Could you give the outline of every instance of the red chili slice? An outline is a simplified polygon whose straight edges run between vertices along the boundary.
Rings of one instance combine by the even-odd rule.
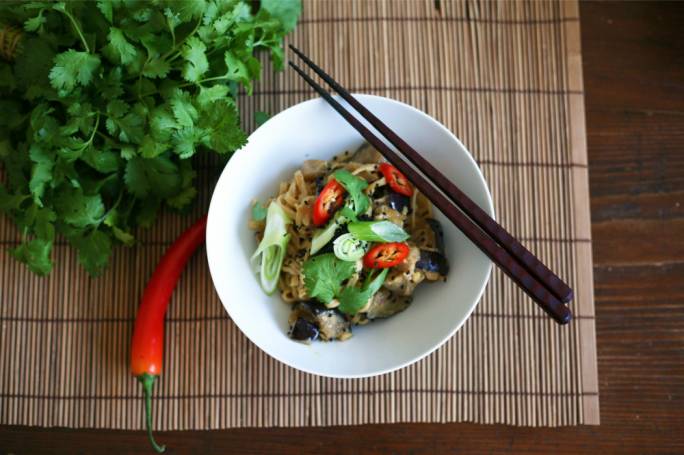
[[[334,179],[331,179],[321,191],[316,200],[313,207],[313,222],[315,226],[322,226],[331,218],[332,214],[342,206],[344,202],[344,195],[345,191],[341,184]]]
[[[378,269],[381,268],[389,268],[399,264],[408,256],[410,250],[407,244],[403,243],[395,242],[393,243],[385,243],[379,244],[372,248],[364,257],[363,262],[365,267]]]
[[[412,196],[413,192],[413,188],[407,178],[397,169],[389,163],[382,163],[379,167],[380,172],[382,173],[392,190],[406,196]]]

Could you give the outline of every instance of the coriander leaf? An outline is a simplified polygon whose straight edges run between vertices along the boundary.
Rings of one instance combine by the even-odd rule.
[[[23,202],[29,197],[28,195],[14,194],[9,194],[5,187],[0,183],[0,212],[9,212],[13,210],[18,210]]]
[[[352,276],[355,271],[356,264],[352,262],[342,261],[337,258],[331,253],[311,257],[303,265],[304,280],[308,295],[312,298],[317,298],[322,302],[327,304],[340,293],[343,282]]]
[[[77,84],[85,86],[89,84],[92,80],[95,70],[99,67],[101,62],[99,56],[90,54],[87,52],[81,52],[70,49],[57,55],[54,60],[55,64],[49,74],[49,78],[52,86],[56,89],[67,93],[73,90]]]
[[[259,127],[269,120],[270,117],[268,113],[260,111],[256,111],[254,115],[254,118],[256,126]]]
[[[113,19],[112,2],[109,0],[97,0],[97,7],[109,23],[113,23]]]
[[[194,127],[196,128],[185,127],[173,132],[172,137],[172,141],[174,145],[174,152],[178,154],[181,159],[186,159],[191,157],[195,152],[195,145],[199,142],[206,136],[206,132],[202,128]]]
[[[121,149],[121,156],[124,160],[128,161],[136,156],[136,152],[134,148],[131,146],[123,146]]]
[[[345,314],[354,315],[365,306],[368,301],[380,288],[384,282],[388,273],[389,269],[384,269],[380,274],[369,283],[368,283],[362,288],[358,288],[349,286],[343,289],[338,297],[340,304],[338,309]]]
[[[278,70],[282,70],[284,65],[283,66],[284,60],[284,51],[283,47],[279,44],[275,44],[270,46],[271,54],[271,58],[273,62],[274,69]]]
[[[52,246],[52,241],[38,238],[23,243],[9,252],[17,259],[26,264],[30,270],[39,275],[43,276],[49,274],[53,264],[50,257]]]
[[[142,73],[145,77],[154,78],[162,78],[166,77],[171,69],[171,65],[165,60],[160,58],[154,58],[149,61],[144,65]]]
[[[120,241],[127,246],[132,246],[135,242],[135,237],[130,233],[123,230],[117,226],[112,226],[111,228],[115,238]]]
[[[8,141],[0,141],[0,157],[4,164],[4,171],[7,185],[15,192],[28,192],[28,181],[25,170],[26,168],[31,166],[30,160],[26,153],[26,144],[18,144],[16,150],[10,146]]]
[[[106,109],[107,115],[113,118],[120,118],[124,116],[130,109],[130,105],[122,100],[116,99],[107,103]]]
[[[244,2],[241,2],[236,5],[231,12],[232,19],[236,22],[246,22],[250,21],[253,17],[251,13],[251,8],[249,4]]]
[[[91,275],[95,276],[99,275],[108,263],[111,252],[111,238],[105,233],[99,230],[95,230],[91,233],[86,235],[73,237],[69,239],[78,251],[78,258],[79,262]]]
[[[168,7],[164,9],[164,16],[166,17],[168,26],[172,31],[179,25],[183,22],[180,17],[179,13],[175,13]],[[208,6],[214,5],[213,3]]]
[[[202,21],[205,26],[213,22],[214,19],[216,18],[220,11],[217,2],[210,2],[205,9],[203,14]]]
[[[135,218],[136,222],[142,227],[150,227],[155,219],[161,203],[160,199],[156,197],[148,197],[141,200],[137,206],[137,212]]]
[[[52,171],[54,166],[53,162],[47,161],[43,161],[33,165],[31,173],[31,177],[29,183],[29,189],[33,197],[34,201],[37,205],[42,206],[42,198],[44,194],[46,184],[52,180]]]
[[[145,132],[144,129],[144,118],[136,111],[135,106],[132,110],[127,103],[121,100],[116,99],[111,101],[107,105],[107,113],[108,117],[105,123],[107,131],[112,135],[117,137],[120,141],[130,143],[139,143],[143,140]]]
[[[358,217],[354,211],[349,205],[345,204],[338,212],[337,215],[340,219],[340,220],[346,222],[344,223],[349,223],[358,221]]]
[[[203,136],[198,136],[206,146],[219,153],[228,153],[236,150],[243,146],[247,140],[247,136],[239,126],[239,118],[235,106],[227,102],[215,102],[208,108],[202,111],[202,115],[198,125],[209,133]]]
[[[103,50],[108,55],[115,61],[124,65],[126,65],[132,62],[136,59],[138,51],[136,49],[126,38],[121,29],[114,27],[110,27],[107,37],[109,42]]]
[[[55,230],[54,223],[56,220],[56,214],[53,210],[46,208],[37,208],[33,222],[33,229],[37,237],[52,241],[55,236]]]
[[[181,22],[188,22],[192,20],[201,18],[207,4],[206,0],[176,0],[172,2],[168,2],[168,6],[172,8],[177,14]]]
[[[246,64],[232,51],[225,51],[224,58],[225,64],[228,70],[225,76],[230,80],[240,82],[246,85],[250,82],[249,74],[249,70]]]
[[[154,140],[151,136],[145,136],[142,141],[139,148],[140,154],[144,158],[153,158],[160,155],[168,150],[168,144]]]
[[[144,127],[144,119],[137,113],[132,112],[116,122],[120,131],[118,137],[123,142],[135,143],[137,144],[141,142],[145,134]]]
[[[196,98],[198,104],[201,108],[205,108],[215,101],[224,99],[228,96],[229,90],[227,86],[223,85],[215,85],[208,88],[204,87],[200,87],[200,92]]]
[[[96,85],[99,91],[106,100],[113,100],[121,96],[124,92],[122,85],[122,73],[120,67],[116,67],[110,71],[106,77],[96,80]]]
[[[131,246],[135,240],[134,236],[119,226],[119,212],[115,209],[111,209],[108,213],[104,220],[104,224],[110,227],[115,238],[120,241],[127,246]]]
[[[184,208],[188,206],[193,201],[197,194],[197,189],[191,186],[181,190],[181,192],[171,197],[166,199],[166,202],[169,206],[179,210]]]
[[[205,44],[200,39],[193,36],[187,40],[181,52],[181,54],[187,62],[183,69],[182,76],[188,81],[193,82],[197,82],[203,74],[207,72],[209,66],[205,52],[207,48]]]
[[[28,19],[24,23],[24,29],[29,32],[34,32],[38,30],[46,21],[46,19],[43,15],[43,11],[41,10],[38,16]]]
[[[150,123],[150,127],[153,138],[161,142],[165,142],[169,140],[173,131],[179,127],[173,115],[168,110],[163,107],[159,107],[152,112],[150,116],[152,119]]]
[[[187,160],[181,160],[179,167],[181,182],[181,191],[177,194],[166,199],[166,203],[173,208],[180,210],[188,206],[193,200],[197,194],[197,190],[194,186],[194,180],[198,174],[192,169],[191,161]]]
[[[148,8],[142,7],[133,13],[133,17],[136,21],[141,22],[145,22],[149,21],[152,15],[152,10]]]
[[[92,195],[85,195],[81,188],[67,188],[61,191],[55,199],[55,209],[60,218],[67,223],[79,228],[98,223],[104,214],[104,206],[100,194]]]
[[[88,147],[81,156],[80,159],[94,169],[102,173],[110,173],[115,172],[119,169],[120,163],[119,157],[112,151],[107,149],[103,150],[97,150],[93,147]]]
[[[292,31],[295,27],[297,19],[301,13],[302,7],[301,0],[262,0],[260,4],[262,8],[268,12],[273,17],[282,23],[283,28],[286,33]]]
[[[174,116],[179,125],[191,127],[194,123],[198,116],[197,110],[193,104],[189,93],[182,90],[176,90],[173,95],[170,101],[171,108]]]
[[[181,180],[179,175],[177,166],[170,160],[162,156],[149,159],[135,157],[127,162],[124,179],[129,192],[140,198],[144,198],[151,194],[166,197],[172,196],[176,191]]]
[[[267,212],[267,208],[262,205],[257,201],[255,201],[252,207],[252,219],[255,221],[261,221],[265,219],[266,217]]]
[[[345,189],[349,193],[351,200],[350,208],[358,215],[365,213],[368,209],[370,205],[370,200],[363,190],[368,187],[368,183],[363,179],[352,174],[348,171],[344,169],[339,169],[333,175],[334,177]]]

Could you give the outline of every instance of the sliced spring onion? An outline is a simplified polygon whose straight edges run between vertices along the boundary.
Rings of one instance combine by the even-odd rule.
[[[354,262],[363,257],[368,247],[368,242],[357,239],[353,234],[347,233],[335,239],[333,243],[333,250],[336,257],[344,261]]]
[[[346,203],[335,215],[325,228],[316,230],[313,235],[310,252],[311,256],[315,254],[326,245],[334,238],[334,235],[338,228],[348,223],[357,220],[356,215]]]
[[[338,218],[333,218],[328,224],[325,228],[316,230],[313,235],[310,252],[311,256],[315,254],[329,242],[333,239],[335,233],[339,226],[338,222]]]
[[[266,217],[266,222],[263,239],[252,257],[252,261],[260,257],[260,281],[262,289],[268,294],[272,294],[276,289],[279,277],[290,236],[287,232],[287,226],[291,223],[290,219],[277,202],[273,201],[268,207]]]
[[[353,234],[357,239],[372,242],[401,242],[409,238],[409,235],[399,226],[389,221],[361,221],[357,222],[349,223],[348,228],[349,232]]]

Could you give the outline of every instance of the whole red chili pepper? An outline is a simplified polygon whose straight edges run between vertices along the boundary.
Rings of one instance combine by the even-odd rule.
[[[131,362],[131,369],[133,374],[142,383],[145,399],[145,407],[146,423],[149,439],[154,449],[160,453],[165,450],[165,446],[159,446],[154,439],[152,433],[151,399],[154,382],[160,374],[162,369],[164,337],[164,318],[170,298],[186,263],[196,250],[205,240],[207,216],[199,220],[182,234],[167,251],[158,264],[144,291],[141,303],[138,310],[132,339]]]

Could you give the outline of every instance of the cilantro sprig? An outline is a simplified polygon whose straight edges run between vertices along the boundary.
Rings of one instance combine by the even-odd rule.
[[[380,288],[385,280],[389,269],[385,269],[375,275],[370,271],[362,287],[344,286],[345,282],[355,273],[356,263],[340,260],[332,252],[311,257],[303,265],[304,280],[308,295],[312,298],[316,298],[326,305],[336,298],[340,301],[339,310],[350,315],[356,314]]]
[[[102,0],[95,2],[0,2],[0,30],[24,26],[17,50],[0,62],[0,210],[13,219],[22,234],[22,242],[11,253],[36,273],[47,274],[52,269],[51,251],[56,235],[64,236],[78,252],[79,261],[90,274],[97,275],[107,266],[113,247],[118,243],[129,245],[135,242],[135,227],[152,225],[160,208],[186,209],[196,197],[195,172],[190,158],[202,150],[228,156],[246,142],[246,133],[241,129],[235,99],[240,87],[251,94],[253,81],[259,78],[262,66],[254,53],[261,49],[269,51],[276,68],[283,68],[282,38],[294,28],[301,9],[300,0],[262,0],[257,12],[247,0],[181,0],[150,2],[127,2]],[[0,33],[5,38],[16,34]]]
[[[354,315],[366,305],[369,299],[375,295],[381,287],[384,282],[390,269],[384,269],[374,277],[371,271],[361,288],[346,286],[341,292],[338,298],[340,302],[339,309],[342,312],[350,315]]]
[[[365,213],[368,209],[370,205],[370,198],[362,191],[368,187],[368,183],[363,179],[352,174],[343,168],[334,172],[333,176],[344,188],[348,192],[349,196],[346,207],[350,208],[356,216]]]
[[[328,253],[315,256],[309,259],[304,263],[303,268],[305,286],[310,297],[317,298],[322,302],[326,304],[340,294],[343,282],[348,279],[354,274],[356,267],[355,262],[341,261],[333,253]]]

